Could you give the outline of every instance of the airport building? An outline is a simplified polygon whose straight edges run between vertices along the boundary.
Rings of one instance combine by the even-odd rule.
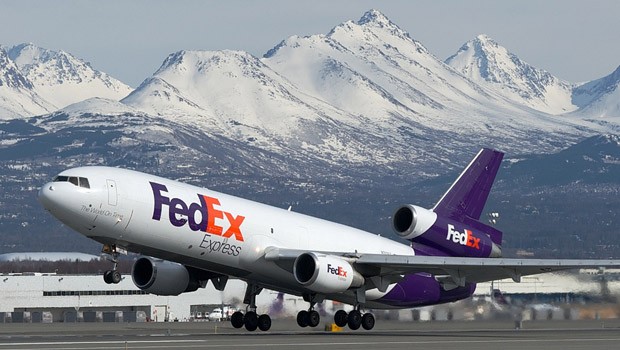
[[[134,285],[131,275],[125,274],[119,284],[106,284],[100,274],[16,273],[2,273],[0,277],[0,322],[131,322],[152,321],[156,322],[202,320],[219,305],[229,305],[242,308],[246,284],[239,280],[230,279],[224,291],[217,291],[210,282],[206,288],[176,296],[158,296],[145,293]],[[478,313],[489,313],[489,305],[503,308],[501,304],[516,305],[523,309],[551,305],[558,318],[580,318],[574,308],[589,304],[616,305],[620,290],[620,270],[608,270],[603,273],[597,270],[583,270],[578,272],[529,276],[523,277],[520,284],[509,279],[479,284],[472,299],[463,302],[409,310],[376,311],[376,316],[407,320],[472,319],[471,308],[480,309]],[[302,298],[265,290],[257,297],[258,313],[268,313],[274,317],[293,317],[300,310],[309,306]],[[327,301],[318,306],[324,315],[332,314],[343,305]],[[26,256],[6,254],[0,256],[0,261],[36,259],[41,257],[36,255]],[[95,256],[69,256],[70,261],[99,259]],[[616,310],[606,313],[607,317],[620,317],[620,309],[616,306]],[[53,259],[46,252],[45,259]],[[59,258],[67,259],[66,253]],[[558,312],[558,306],[565,310]],[[570,309],[568,317],[565,309]]]
[[[210,283],[206,288],[176,296],[158,296],[145,293],[135,286],[130,275],[124,275],[120,284],[105,284],[101,275],[66,275],[38,273],[0,274],[0,322],[11,322],[14,315],[18,318],[38,322],[44,317],[55,322],[135,321],[186,321],[198,317],[191,313],[192,306],[203,305],[240,304],[243,299],[246,284],[238,280],[230,280],[224,292],[217,291]],[[260,308],[268,308],[277,297],[276,293],[265,290],[256,298]]]

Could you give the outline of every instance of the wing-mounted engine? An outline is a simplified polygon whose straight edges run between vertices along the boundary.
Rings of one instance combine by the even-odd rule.
[[[421,235],[430,229],[437,220],[437,214],[430,210],[410,204],[407,204],[397,209],[393,216],[392,225],[395,232],[402,238],[410,240]]]
[[[296,259],[293,266],[294,276],[298,283],[313,291],[321,293],[331,293],[342,292],[352,288],[356,288],[362,286],[365,281],[363,276],[353,269],[351,264],[338,256],[319,254],[310,252],[299,255]]]
[[[202,270],[200,270],[180,264],[163,260],[159,260],[146,257],[140,257],[134,264],[132,270],[132,278],[135,285],[140,289],[152,294],[159,295],[178,295],[182,293],[196,291],[198,288],[205,287],[209,279],[218,279],[221,275]]]

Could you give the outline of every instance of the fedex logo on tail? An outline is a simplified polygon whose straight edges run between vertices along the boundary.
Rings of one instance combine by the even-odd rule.
[[[448,223],[448,231],[447,235],[446,240],[450,240],[455,243],[466,246],[471,247],[475,249],[480,250],[479,244],[481,239],[473,236],[472,231],[466,229],[462,232],[456,231],[454,226]]]
[[[238,241],[244,241],[243,235],[241,231],[241,225],[246,217],[239,215],[234,215],[219,208],[221,204],[217,198],[211,197],[205,195],[197,194],[198,199],[198,203],[190,203],[189,205],[179,198],[170,198],[165,195],[168,191],[166,186],[154,182],[150,182],[154,198],[154,207],[152,219],[159,221],[161,217],[163,206],[168,206],[168,215],[170,223],[176,227],[181,227],[187,224],[192,231],[200,231],[228,238],[233,237]],[[224,232],[224,227],[217,224],[216,219],[224,220],[224,216],[228,222],[228,227]]]

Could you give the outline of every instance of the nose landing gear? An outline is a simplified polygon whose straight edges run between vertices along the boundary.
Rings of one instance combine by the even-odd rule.
[[[106,259],[113,262],[113,266],[112,270],[108,270],[104,272],[103,276],[105,284],[118,284],[122,280],[122,276],[118,270],[118,258],[122,252],[125,254],[127,253],[121,248],[114,245],[109,245],[105,244],[102,249],[102,254],[106,255]]]

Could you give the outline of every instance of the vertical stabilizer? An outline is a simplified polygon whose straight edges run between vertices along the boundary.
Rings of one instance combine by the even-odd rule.
[[[470,219],[479,220],[503,157],[504,153],[497,151],[483,148],[476,156],[442,197],[433,209],[434,212],[445,217],[456,219],[464,222]]]

